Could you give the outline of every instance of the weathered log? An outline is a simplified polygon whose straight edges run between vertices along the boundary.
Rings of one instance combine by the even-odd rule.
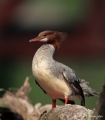
[[[1,106],[0,109],[0,115],[1,113],[0,119],[2,118],[2,114],[4,114],[8,112],[9,113],[14,113],[14,117],[15,115],[17,116],[21,116],[22,119],[27,120],[38,120],[39,116],[40,118],[41,112],[42,114],[45,110],[49,110],[51,109],[51,105],[48,104],[48,105],[41,106],[41,103],[37,103],[34,105],[32,105],[27,95],[28,95],[29,92],[31,88],[29,82],[29,78],[27,77],[23,85],[16,93],[7,91],[1,99],[0,97],[0,104],[3,104],[5,106],[4,110]]]

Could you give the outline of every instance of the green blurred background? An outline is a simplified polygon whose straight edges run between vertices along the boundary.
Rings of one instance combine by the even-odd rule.
[[[25,79],[27,76],[30,78],[30,82],[32,89],[29,96],[33,104],[40,102],[43,104],[51,103],[51,99],[45,94],[43,92],[35,83],[33,75],[32,76],[31,65],[33,56],[36,51],[43,43],[29,43],[29,39],[36,37],[39,32],[45,30],[54,30],[58,31],[67,32],[69,36],[68,40],[64,41],[61,47],[55,54],[54,59],[67,65],[73,69],[80,78],[83,78],[89,82],[90,87],[94,88],[95,90],[100,92],[102,85],[104,81],[105,71],[105,0],[100,1],[96,0],[65,0],[67,1],[61,0],[55,0],[51,1],[47,0],[7,0],[9,1],[0,0],[0,88],[4,88],[7,90],[10,88],[19,88],[23,84]],[[86,98],[86,107],[91,109],[95,107],[98,98],[94,97],[89,97],[91,98]],[[63,103],[58,102],[59,105]],[[76,102],[79,104],[81,102]]]

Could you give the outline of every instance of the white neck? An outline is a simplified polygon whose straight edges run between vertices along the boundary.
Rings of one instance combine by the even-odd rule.
[[[52,45],[48,44],[45,44],[43,45],[39,48],[35,54],[34,58],[35,56],[35,59],[41,59],[46,58],[44,59],[49,60],[53,59],[53,55],[55,51],[55,49]]]

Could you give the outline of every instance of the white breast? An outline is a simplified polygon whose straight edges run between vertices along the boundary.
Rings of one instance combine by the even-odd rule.
[[[56,74],[63,74],[60,72],[57,73],[54,68],[55,68],[55,62],[53,58],[53,54],[55,50],[53,46],[48,44],[44,44],[46,45],[41,46],[37,51],[33,59],[32,66],[32,68],[33,74],[35,78],[39,84],[46,92],[52,99],[60,98],[63,99],[66,97],[68,97],[72,94],[72,90],[71,90],[70,86],[68,86],[64,79],[63,78],[63,77],[60,78],[56,76],[60,76],[58,75],[54,75]],[[61,68],[57,67],[57,71],[59,71],[59,69]],[[54,71],[52,74],[53,69]],[[63,75],[60,75],[61,76]]]
[[[66,96],[70,96],[71,94],[70,86],[69,88],[68,86],[64,80],[61,80],[53,75],[50,70],[49,68],[48,70],[48,63],[47,65],[46,61],[44,61],[38,64],[37,65],[33,63],[33,73],[35,77],[35,78],[39,84],[46,92],[50,97],[54,99],[56,98],[60,98],[64,99]]]

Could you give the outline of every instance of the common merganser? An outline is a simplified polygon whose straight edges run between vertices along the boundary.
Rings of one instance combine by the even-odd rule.
[[[74,103],[74,100],[81,99],[81,105],[84,106],[85,106],[85,97],[94,96],[99,96],[99,93],[96,92],[88,86],[88,82],[85,81],[85,80],[78,78],[73,70],[69,67],[65,65],[54,60],[53,57],[54,52],[59,48],[63,40],[64,40],[67,38],[67,34],[60,32],[48,30],[39,33],[38,37],[35,38],[30,40],[29,42],[33,42],[38,41],[47,43],[43,45],[36,51],[32,63],[32,71],[35,78],[36,82],[40,87],[46,93],[51,97],[52,101],[52,108],[55,108],[56,106],[56,99],[60,99],[62,101],[66,104],[70,103]]]

